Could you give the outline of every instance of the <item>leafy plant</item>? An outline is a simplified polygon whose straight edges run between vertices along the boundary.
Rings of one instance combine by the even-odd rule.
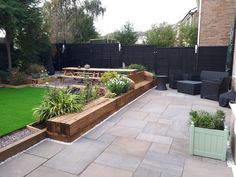
[[[10,73],[9,78],[9,84],[16,85],[26,84],[27,83],[27,79],[28,77],[24,72],[20,72],[18,69],[14,68]]]
[[[42,121],[44,121],[55,116],[59,116],[68,113],[78,112],[82,110],[83,106],[83,96],[82,98],[80,94],[71,94],[69,89],[49,89],[46,93],[43,98],[43,100],[40,106],[34,109],[33,108],[33,113],[36,118]]]
[[[140,64],[132,64],[128,66],[128,69],[137,69],[139,71],[146,71],[147,70],[145,66]]]
[[[197,44],[198,29],[198,25],[195,23],[191,24],[193,25],[187,25],[185,24],[180,26],[178,40],[178,45],[181,46],[193,46]]]
[[[170,47],[174,46],[176,35],[176,33],[172,25],[169,24],[165,22],[162,23],[158,25],[153,25],[151,30],[147,32],[147,44],[150,44],[155,45],[159,47]]]
[[[117,78],[114,78],[110,80],[106,83],[106,86],[111,93],[115,93],[117,96],[128,91],[130,87],[130,81],[128,79],[121,77]]]
[[[115,98],[116,96],[116,94],[114,93],[108,92],[105,96],[105,98]]]
[[[4,84],[8,84],[9,82],[9,74],[10,76],[9,72],[1,71],[0,72],[0,83]]]
[[[117,78],[118,77],[118,73],[117,72],[110,71],[103,73],[101,77],[102,84],[103,82],[104,84],[108,81],[113,78]]]
[[[218,110],[214,113],[210,113],[206,111],[201,110],[199,111],[192,111],[188,114],[190,114],[190,124],[193,123],[195,127],[199,127],[203,128],[214,129],[223,130],[224,128],[224,122],[225,114],[222,110]]]
[[[30,65],[29,68],[29,72],[30,74],[35,73],[42,73],[40,72],[45,71],[45,67],[44,66],[39,64],[34,63]]]
[[[114,36],[115,40],[119,41],[122,45],[131,45],[135,44],[135,43],[138,39],[137,31],[136,33],[134,30],[134,28],[132,23],[128,22],[127,21],[120,31],[116,31],[114,34]]]

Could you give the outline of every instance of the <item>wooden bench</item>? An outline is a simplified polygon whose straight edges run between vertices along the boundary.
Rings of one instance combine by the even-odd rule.
[[[143,72],[138,72],[131,74],[126,77],[130,78],[133,82],[134,80],[134,89],[136,89],[146,85],[153,82],[154,78],[152,74],[152,73],[145,71],[141,71]]]

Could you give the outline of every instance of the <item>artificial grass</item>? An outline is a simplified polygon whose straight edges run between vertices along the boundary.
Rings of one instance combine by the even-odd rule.
[[[32,109],[40,105],[43,96],[45,91],[45,89],[41,88],[37,88],[27,87],[25,88],[16,88],[18,89],[10,88],[0,88],[0,136],[2,136],[18,129],[22,128],[26,125],[31,123],[36,120],[33,117],[33,113]]]

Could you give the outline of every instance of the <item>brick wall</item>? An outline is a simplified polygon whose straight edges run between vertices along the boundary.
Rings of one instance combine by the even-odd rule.
[[[228,34],[234,23],[234,19],[236,7],[236,0],[203,0],[201,1],[200,14],[199,45],[202,46],[224,46],[228,44],[228,40],[229,36]]]

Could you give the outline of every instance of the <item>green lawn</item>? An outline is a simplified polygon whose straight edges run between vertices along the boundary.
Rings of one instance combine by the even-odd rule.
[[[41,88],[32,88],[28,87],[26,88],[15,89],[9,88],[0,88],[0,136],[4,135],[13,131],[19,129],[32,122],[36,119],[33,118],[32,112],[32,109],[36,107],[40,104],[45,91],[45,89]]]

